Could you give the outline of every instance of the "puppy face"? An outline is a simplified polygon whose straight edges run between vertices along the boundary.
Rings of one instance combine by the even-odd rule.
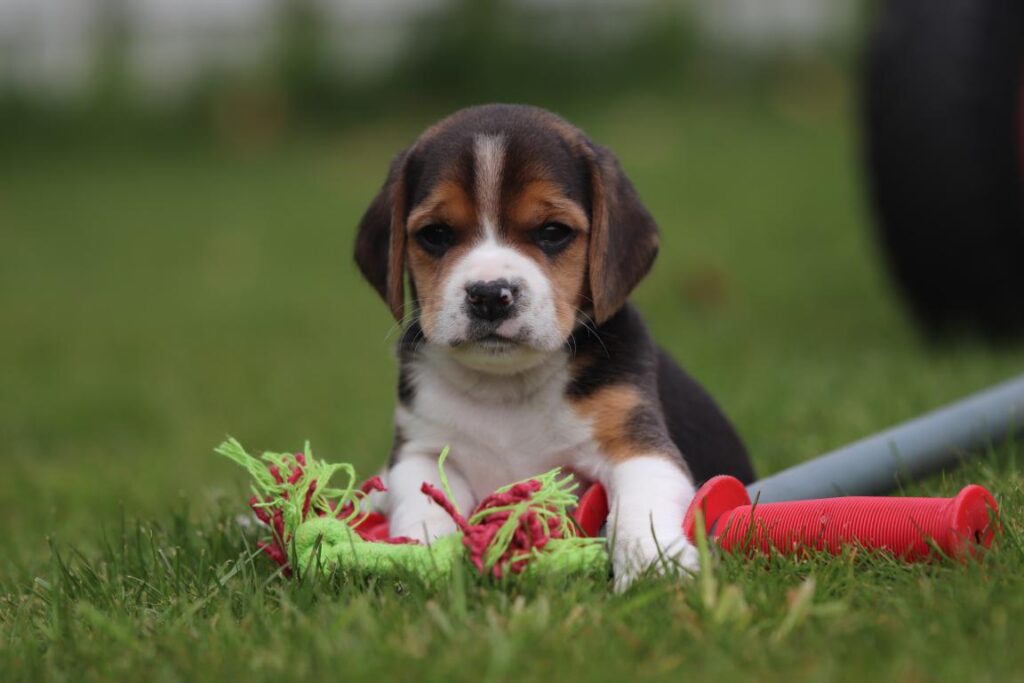
[[[432,127],[394,161],[388,180],[364,216],[357,239],[356,260],[365,276],[380,292],[400,320],[405,309],[404,281],[408,271],[413,309],[427,341],[447,349],[463,362],[489,371],[517,370],[564,347],[575,326],[592,317],[598,324],[615,313],[652,264],[657,248],[657,228],[611,154],[590,142],[581,132],[547,111],[522,106],[492,105],[462,110]]]
[[[419,183],[407,222],[407,263],[420,311],[420,323],[428,339],[472,355],[482,351],[491,356],[505,356],[526,350],[545,352],[559,349],[572,330],[581,299],[590,224],[586,211],[582,168],[574,168],[574,161],[549,132],[549,140],[526,140],[512,131],[463,135],[458,154],[436,154],[445,139],[424,141],[425,175],[438,178]]]

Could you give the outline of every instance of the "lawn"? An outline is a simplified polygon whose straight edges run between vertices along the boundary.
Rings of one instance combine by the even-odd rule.
[[[1024,490],[1013,444],[916,488],[929,494],[951,494],[969,480],[991,486],[1003,507],[1007,527],[998,548],[979,563],[912,567],[856,556],[763,561],[714,558],[698,582],[646,580],[624,595],[612,595],[604,582],[498,588],[467,580],[436,590],[410,582],[351,582],[340,576],[288,582],[257,554],[235,518],[244,511],[245,475],[211,452],[227,432],[256,448],[295,449],[308,437],[319,454],[371,471],[388,453],[395,372],[391,360],[392,320],[350,261],[355,224],[395,152],[429,121],[408,114],[326,136],[252,149],[153,142],[129,147],[19,145],[0,160],[0,513],[0,680],[270,681],[293,678],[458,680],[609,679],[695,680],[748,677],[760,680],[1022,680],[1024,670]],[[1024,370],[1024,351],[964,341],[932,349],[918,339],[891,291],[870,237],[849,106],[789,96],[762,100],[632,101],[566,113],[619,155],[663,230],[663,250],[655,271],[634,295],[659,339],[720,401],[740,429],[764,475]]]

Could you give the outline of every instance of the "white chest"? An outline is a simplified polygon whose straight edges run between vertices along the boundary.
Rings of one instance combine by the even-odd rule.
[[[419,370],[416,382],[417,391],[412,407],[397,410],[397,423],[407,443],[404,448],[419,454],[437,454],[445,445],[450,447],[449,461],[467,481],[478,500],[500,486],[541,473],[557,466],[572,467],[594,452],[591,425],[576,415],[565,398],[566,370],[556,370],[539,385],[521,394],[505,385],[498,391],[491,387],[455,382],[429,368]]]

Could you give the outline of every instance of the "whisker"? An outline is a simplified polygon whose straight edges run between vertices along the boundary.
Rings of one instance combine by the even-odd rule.
[[[405,314],[398,320],[392,324],[384,336],[383,341],[387,342],[392,335],[404,328],[407,323],[414,319],[418,313],[418,309],[414,309]]]
[[[397,332],[402,331],[409,322],[411,322],[422,313],[422,302],[431,302],[442,299],[439,297],[433,297],[429,298],[421,298],[410,304],[410,310],[402,315],[402,317],[390,326],[387,332],[384,336],[383,341],[386,342]]]
[[[600,334],[598,328],[596,321],[586,313],[577,307],[575,309],[578,314],[584,318],[581,321],[581,325],[591,333],[595,337],[602,347],[605,353],[606,357],[612,357]],[[589,325],[587,321],[591,323]]]

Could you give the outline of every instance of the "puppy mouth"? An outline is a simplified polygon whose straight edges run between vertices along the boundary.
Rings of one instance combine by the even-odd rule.
[[[473,348],[484,350],[496,354],[508,352],[514,349],[520,345],[520,341],[494,332],[490,332],[455,341],[450,346],[464,349]]]
[[[496,351],[506,350],[517,346],[521,343],[515,339],[494,333],[493,332],[471,341],[481,347],[487,349],[492,349]]]

